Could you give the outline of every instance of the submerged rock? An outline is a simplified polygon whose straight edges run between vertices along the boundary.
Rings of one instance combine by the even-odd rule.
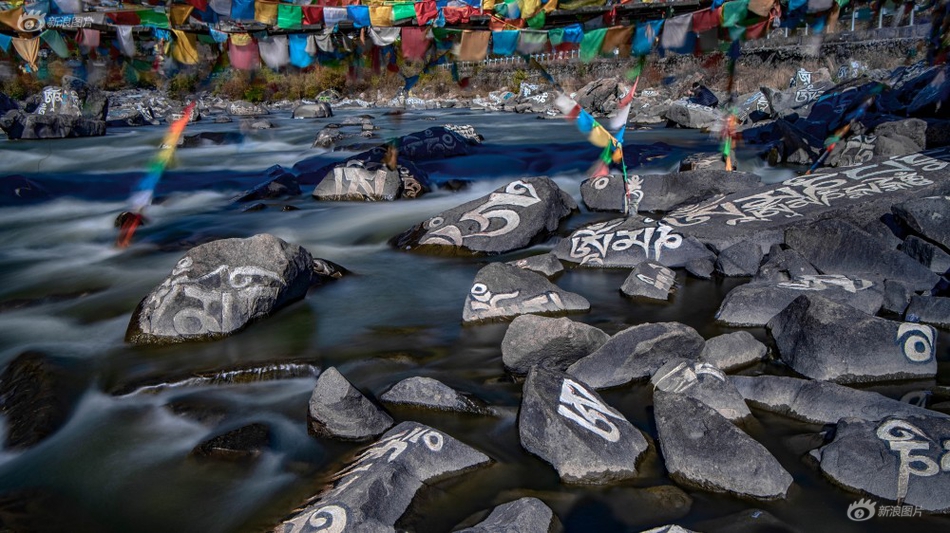
[[[463,313],[463,322],[475,322],[503,318],[509,318],[526,314],[561,314],[574,311],[586,311],[590,309],[590,303],[580,295],[562,290],[539,274],[502,263],[492,263],[479,270],[464,304]]]
[[[846,419],[839,421],[833,442],[814,452],[823,473],[839,485],[884,499],[918,507],[922,510],[944,514],[950,512],[950,471],[946,467],[946,450],[939,444],[950,440],[950,419],[929,417],[909,417],[899,416],[877,421]]]
[[[485,519],[474,526],[456,531],[456,533],[548,533],[557,528],[559,522],[551,509],[540,500],[532,497],[526,497],[497,506],[492,511]]]
[[[476,413],[482,413],[486,411],[484,406],[435,379],[427,377],[416,376],[405,379],[395,384],[385,393],[380,396],[380,400],[385,403],[415,406],[445,411]]]
[[[163,377],[159,380],[152,378],[146,380],[117,384],[110,392],[115,395],[148,394],[153,394],[172,389],[179,389],[187,387],[200,387],[255,383],[266,381],[272,381],[301,378],[316,378],[320,373],[319,367],[304,363],[284,362],[244,365],[228,367],[220,370],[193,373],[182,376]]]
[[[609,339],[609,335],[597,328],[565,318],[550,318],[531,315],[523,315],[514,319],[508,328],[501,344],[502,357],[505,367],[515,373],[525,374],[534,366],[539,364],[562,371],[581,358],[588,355],[603,345]]]
[[[279,165],[274,165],[265,171],[267,180],[238,196],[234,201],[240,203],[285,197],[286,196],[296,196],[301,194],[301,190],[294,174],[291,173]]]
[[[393,419],[370,401],[334,368],[330,367],[321,374],[310,397],[308,412],[309,427],[314,434],[351,440],[363,440],[379,436],[393,425]]]
[[[654,392],[654,412],[658,433],[658,438],[667,469],[674,481],[704,490],[766,500],[782,499],[786,496],[793,479],[765,447],[750,437],[713,409],[695,399],[679,394],[658,391]]]
[[[555,231],[561,220],[578,208],[572,198],[547,177],[535,177],[513,181],[486,196],[441,213],[413,227],[390,240],[390,244],[400,249],[439,253],[502,253],[523,248]]]
[[[44,354],[30,351],[19,355],[10,362],[0,375],[0,411],[5,417],[5,430],[4,449],[23,449],[31,447],[57,431],[67,421],[71,408],[66,386],[70,379],[68,370]]]
[[[353,462],[334,476],[334,486],[306,507],[278,526],[277,530],[283,533],[296,532],[339,531],[393,531],[395,523],[409,508],[417,492],[426,484],[462,473],[487,464],[491,459],[478,451],[442,432],[415,422],[403,422],[387,432],[380,440],[357,456]]]
[[[311,282],[313,259],[307,251],[268,234],[262,234],[246,239],[223,239],[192,248],[177,264],[168,278],[145,297],[133,313],[126,334],[126,341],[135,344],[163,344],[197,340],[215,339],[236,333],[254,321],[266,317],[278,309],[305,296]]]
[[[770,411],[802,421],[819,424],[837,424],[840,419],[851,418],[875,421],[891,416],[933,416],[948,419],[947,415],[886,397],[876,392],[860,390],[829,382],[800,379],[791,377],[762,375],[764,376],[732,376],[731,379],[740,394],[753,407]]]
[[[693,328],[676,322],[642,324],[628,328],[614,335],[601,348],[570,366],[567,372],[597,389],[619,386],[637,380],[649,378],[661,367],[669,361],[680,358],[690,360],[696,360],[703,349],[705,341]]]
[[[756,281],[739,286],[728,293],[716,314],[716,319],[725,324],[736,326],[763,326],[798,297],[804,294],[818,294],[835,302],[846,305],[872,316],[881,308],[884,298],[882,284],[862,279],[841,275],[803,275],[788,281]]]
[[[931,326],[897,322],[870,316],[852,308],[815,295],[804,295],[799,297],[768,323],[768,328],[775,341],[780,357],[795,371],[807,377],[841,383],[856,383],[903,379],[934,378],[937,368],[935,353],[935,331]]]
[[[575,231],[568,237],[560,241],[553,252],[559,259],[584,266],[611,268],[632,268],[644,261],[652,261],[667,267],[681,267],[694,260],[711,258],[715,256],[703,244],[693,237],[676,232],[671,226],[656,222],[648,218],[630,217],[616,219],[589,225]]]
[[[676,273],[672,270],[651,262],[642,262],[636,266],[624,282],[620,289],[623,294],[633,297],[640,297],[655,300],[667,301],[675,283]]]
[[[768,348],[745,330],[732,333],[726,334],[711,338],[706,340],[700,359],[709,362],[724,371],[734,370],[762,360],[766,356]]]
[[[652,389],[675,394],[681,394],[697,400],[731,421],[738,421],[751,416],[751,413],[734,385],[720,369],[709,363],[682,359],[672,359],[658,369],[651,379]]]
[[[553,465],[565,483],[597,484],[632,478],[637,475],[636,464],[648,447],[646,439],[621,413],[606,405],[600,397],[582,382],[560,372],[537,366],[530,371],[524,385],[522,404],[519,414],[519,431],[522,447]]]
[[[248,460],[256,458],[270,445],[271,437],[271,431],[267,425],[260,423],[255,423],[236,429],[215,437],[200,444],[192,450],[192,454],[197,456],[234,461]]]

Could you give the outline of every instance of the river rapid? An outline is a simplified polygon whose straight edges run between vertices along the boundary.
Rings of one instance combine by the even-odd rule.
[[[161,141],[166,127],[112,128],[106,137],[49,141],[0,141],[0,176],[21,175],[46,188],[51,198],[35,202],[0,198],[0,366],[29,350],[43,353],[69,371],[69,417],[64,427],[29,450],[0,452],[0,520],[16,531],[179,532],[251,532],[268,530],[315,493],[361,446],[307,435],[307,405],[316,377],[300,369],[335,367],[365,393],[377,397],[406,376],[430,376],[499,408],[498,416],[468,415],[408,409],[390,410],[396,421],[416,420],[439,429],[493,457],[495,465],[445,482],[418,500],[401,524],[413,531],[449,531],[472,514],[525,495],[537,495],[555,510],[568,532],[637,531],[673,522],[688,527],[745,510],[754,524],[760,508],[802,531],[950,530],[950,521],[938,518],[892,518],[859,523],[846,519],[847,506],[860,496],[837,489],[801,457],[820,443],[819,428],[757,411],[750,433],[769,448],[796,481],[787,501],[759,504],[685,488],[693,502],[654,500],[648,487],[672,485],[656,449],[650,451],[637,480],[601,488],[561,485],[553,468],[521,449],[516,426],[522,385],[503,370],[500,347],[506,323],[462,327],[462,306],[476,272],[488,261],[512,260],[552,249],[554,241],[503,256],[471,259],[421,256],[393,250],[386,241],[424,218],[478,197],[522,175],[549,175],[581,204],[578,186],[598,154],[567,121],[459,110],[384,115],[385,110],[341,110],[333,119],[291,120],[288,113],[271,115],[274,129],[249,132],[241,144],[180,149],[158,189],[156,204],[147,211],[148,222],[129,249],[116,249],[113,222]],[[131,347],[123,339],[132,310],[192,246],[220,238],[245,237],[265,232],[305,247],[312,255],[345,266],[353,275],[312,290],[307,297],[232,337],[217,341],[158,347]],[[297,198],[267,202],[267,210],[246,212],[231,199],[262,181],[263,171],[276,163],[289,168],[306,157],[331,163],[355,153],[309,148],[322,125],[367,113],[373,115],[379,141],[446,123],[474,125],[492,156],[443,161],[430,176],[437,182],[470,178],[472,185],[460,191],[438,190],[419,199],[384,203],[319,203],[310,198],[311,185]],[[569,269],[556,282],[561,288],[581,294],[592,303],[591,312],[570,317],[613,333],[644,322],[678,321],[696,329],[705,338],[736,330],[715,325],[713,317],[725,294],[745,279],[699,280],[678,272],[679,287],[669,303],[647,304],[625,299],[619,291],[627,270]],[[255,421],[269,426],[272,437],[269,449],[252,461],[230,462],[192,456],[191,449],[210,438]],[[714,138],[696,132],[660,129],[627,132],[627,145],[667,144],[667,157],[653,157],[634,172],[658,173],[672,170],[685,153],[718,150]],[[639,428],[656,438],[648,383],[604,392],[604,398]],[[181,380],[232,368],[264,366],[302,377],[231,384]],[[561,237],[580,226],[616,216],[582,209],[559,228]],[[949,384],[950,335],[942,331],[938,340],[939,383]],[[240,124],[197,122],[185,132],[238,131]],[[780,363],[762,363],[741,373],[789,373]],[[763,179],[772,182],[791,176],[791,170],[762,170]],[[921,384],[874,389],[896,398]],[[741,153],[744,170],[761,168],[749,155]],[[748,330],[767,343],[764,328]]]

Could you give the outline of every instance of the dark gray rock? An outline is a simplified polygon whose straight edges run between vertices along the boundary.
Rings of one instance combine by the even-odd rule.
[[[393,419],[370,401],[334,368],[330,367],[323,372],[318,379],[309,401],[308,416],[310,431],[317,435],[353,440],[363,440],[379,436],[393,425]]]
[[[715,269],[715,256],[688,261],[684,266],[688,273],[700,279],[711,279],[713,273]]]
[[[393,238],[389,243],[400,249],[440,253],[502,253],[522,248],[554,232],[562,219],[571,214],[577,207],[572,198],[547,177],[535,177],[513,181],[488,195],[436,215]]]
[[[793,480],[766,448],[750,437],[713,409],[686,395],[657,391],[654,394],[654,412],[662,454],[670,476],[679,483],[705,490],[764,500],[785,498]]]
[[[725,162],[721,153],[717,152],[697,152],[686,156],[680,161],[679,172],[684,172],[700,170],[705,171],[725,171]]]
[[[417,376],[404,379],[394,385],[385,393],[379,397],[382,402],[390,404],[407,405],[445,411],[476,413],[486,412],[485,408],[481,403],[467,397],[436,379],[425,377]]]
[[[19,140],[54,139],[97,136],[106,135],[106,124],[104,120],[61,114],[29,114],[19,110],[13,110],[0,117],[0,127],[10,140]]]
[[[480,144],[482,136],[476,132],[472,126],[466,125],[445,125],[440,127],[435,127],[401,137],[394,143],[398,148],[400,155],[414,161],[433,160],[472,154],[472,147]]]
[[[884,300],[882,304],[882,310],[901,316],[903,316],[913,294],[905,285],[897,281],[888,280],[884,282]]]
[[[354,461],[334,476],[334,486],[316,498],[314,502],[279,525],[275,530],[281,533],[312,533],[332,531],[362,531],[371,532],[394,531],[394,524],[409,508],[417,492],[426,484],[462,473],[487,464],[491,459],[478,451],[442,432],[415,422],[403,422],[389,431],[371,447],[358,455]]]
[[[911,299],[906,311],[906,319],[911,322],[920,322],[928,324],[932,324],[944,329],[950,329],[950,297],[918,296],[914,295]]]
[[[763,281],[782,282],[807,276],[816,276],[820,273],[795,250],[785,249],[778,245],[773,245],[755,276],[753,281]]]
[[[805,226],[789,228],[785,233],[786,244],[801,253],[803,257],[823,273],[898,280],[904,283],[913,290],[930,290],[938,281],[937,275],[905,254],[887,248],[871,235],[842,220],[826,219]]]
[[[901,248],[903,252],[934,272],[938,274],[942,274],[950,270],[950,254],[948,254],[938,247],[925,240],[913,235],[909,235],[904,241]]]
[[[670,292],[674,288],[676,275],[674,271],[652,262],[642,262],[636,266],[624,282],[620,289],[623,294],[633,297],[640,297],[650,299],[668,301]]]
[[[654,389],[673,394],[680,394],[698,400],[731,421],[738,421],[751,416],[751,413],[734,385],[720,369],[710,363],[693,360],[679,359],[672,359],[658,369],[650,381]]]
[[[724,371],[734,370],[762,360],[766,356],[768,348],[745,330],[732,333],[721,335],[706,340],[700,359],[709,362]]]
[[[523,315],[514,319],[508,328],[501,344],[502,359],[506,368],[515,373],[525,374],[534,366],[539,364],[562,371],[581,358],[587,356],[607,342],[610,336],[597,328],[565,318],[550,318],[531,315]]]
[[[875,126],[872,132],[879,137],[888,138],[903,138],[911,140],[917,151],[925,149],[927,145],[926,133],[927,129],[927,123],[923,120],[915,118],[903,120],[884,122]]]
[[[734,326],[763,326],[802,294],[818,294],[835,302],[848,305],[869,315],[875,315],[882,306],[884,297],[883,293],[884,289],[881,283],[842,275],[804,275],[785,282],[755,281],[737,287],[727,294],[716,314],[716,319],[722,323]]]
[[[559,259],[584,266],[610,268],[632,268],[644,261],[652,261],[668,267],[680,267],[694,260],[707,259],[715,257],[702,243],[690,236],[679,233],[672,227],[652,219],[633,216],[628,218],[620,218],[584,226],[559,242],[554,253]]]
[[[163,375],[157,382],[154,378],[121,382],[112,387],[109,392],[114,395],[157,394],[164,391],[177,390],[187,387],[202,388],[214,386],[233,385],[302,378],[316,379],[320,373],[320,368],[309,364],[289,362],[270,362],[272,363],[231,366],[220,369],[202,372],[186,372],[170,376]]]
[[[295,107],[292,113],[292,118],[297,119],[322,118],[328,118],[333,116],[332,110],[329,103],[325,102],[321,102],[314,104],[302,104]]]
[[[240,100],[228,103],[227,110],[228,114],[232,116],[243,116],[241,117],[268,115],[269,113],[265,106],[259,104],[255,104],[245,101]]]
[[[905,379],[934,378],[937,367],[935,356],[935,330],[930,326],[892,321],[867,315],[851,307],[814,295],[804,295],[799,297],[767,324],[782,359],[795,371],[807,377],[840,383],[855,383]]]
[[[618,77],[598,79],[589,83],[576,92],[575,99],[580,106],[596,116],[606,116],[618,109],[621,98],[626,95],[629,88],[624,85]]]
[[[5,429],[4,448],[16,450],[28,448],[38,443],[55,432],[65,424],[71,411],[71,403],[78,395],[67,393],[71,377],[71,370],[42,353],[29,351],[19,355],[8,364],[0,376],[0,411],[3,415]]]
[[[247,129],[254,130],[260,130],[271,129],[275,127],[269,120],[263,119],[257,119],[255,120],[250,120],[245,122]]]
[[[709,129],[716,125],[722,118],[722,113],[714,108],[682,100],[678,100],[671,103],[664,116],[669,121],[682,128],[699,129]]]
[[[236,333],[254,321],[266,317],[278,309],[305,296],[311,282],[313,259],[306,250],[268,234],[261,234],[245,239],[222,239],[192,248],[178,263],[167,278],[147,295],[133,312],[126,334],[126,341],[135,344],[160,344],[219,338]]]
[[[910,103],[904,111],[911,115],[924,118],[935,117],[947,118],[948,114],[946,103],[950,97],[950,69],[945,65],[933,77],[930,82],[916,93]]]
[[[765,87],[760,88],[764,95],[774,116],[794,118],[808,116],[815,102],[827,91],[833,87],[833,83],[827,82],[804,83],[786,90],[775,90]]]
[[[612,174],[605,176],[587,178],[581,182],[580,189],[582,200],[590,211],[606,211],[623,212],[624,206],[625,185],[622,175]],[[639,180],[639,176],[631,176],[631,179]],[[635,198],[642,198],[642,193]],[[630,211],[635,212],[636,208]]]
[[[759,244],[753,241],[741,241],[721,251],[718,256],[716,266],[716,270],[721,274],[728,277],[735,277],[754,276],[759,270],[761,262],[765,254]]]
[[[752,508],[743,510],[739,512],[722,517],[699,522],[696,526],[698,530],[707,533],[803,533],[803,531],[784,522],[766,511]]]
[[[639,211],[670,211],[680,206],[704,201],[715,196],[747,191],[760,187],[760,180],[757,175],[743,172],[728,172],[724,170],[702,169],[658,175],[642,175],[642,199],[639,204]]]
[[[791,377],[762,375],[764,376],[732,376],[731,380],[743,398],[753,407],[770,411],[802,421],[818,424],[837,424],[841,418],[855,418],[874,421],[890,416],[933,416],[948,419],[947,415],[888,398],[876,392],[859,390],[830,382],[800,379]]]
[[[522,403],[519,415],[519,429],[521,444],[528,451],[553,465],[563,481],[569,483],[598,484],[632,478],[637,475],[637,463],[649,446],[642,433],[620,413],[607,405],[588,385],[563,373],[537,366],[531,370],[524,385]]]
[[[352,159],[332,169],[332,175],[322,180],[315,188],[312,195],[315,199],[325,201],[393,201],[400,197],[402,182],[398,171],[389,169],[383,164],[372,162],[364,162],[357,159]]]
[[[508,264],[527,270],[541,274],[550,279],[561,273],[564,269],[562,263],[552,253],[544,253],[542,254],[533,256],[509,262]]]
[[[840,486],[870,494],[875,497],[919,507],[923,510],[942,514],[950,512],[950,473],[944,467],[946,463],[944,446],[936,444],[950,440],[950,420],[943,418],[902,416],[876,421],[845,419],[839,422],[832,442],[815,452],[822,472]]]
[[[645,525],[678,520],[683,518],[689,514],[694,500],[685,492],[673,484],[644,487],[628,487],[620,486],[598,491],[595,501],[608,507],[613,518],[624,526],[626,531],[633,531]]]
[[[264,172],[268,179],[252,189],[243,193],[233,201],[240,203],[291,196],[295,196],[301,194],[301,189],[294,175],[279,165],[275,165]]]
[[[550,508],[537,498],[527,497],[497,506],[492,511],[485,519],[474,526],[456,531],[456,533],[548,533],[558,529],[559,522]]]
[[[632,381],[650,378],[662,366],[671,360],[681,358],[691,360],[697,359],[703,349],[705,341],[693,328],[676,322],[642,324],[628,328],[612,336],[602,347],[570,366],[567,372],[597,389],[623,385]]]
[[[184,135],[179,142],[179,148],[193,148],[210,146],[231,145],[239,144],[243,142],[245,138],[244,134],[240,132],[234,131],[220,132],[222,131],[206,131],[194,134]]]
[[[950,197],[942,196],[915,199],[893,206],[892,211],[905,225],[915,232],[940,245],[946,250],[950,250]]]
[[[582,296],[561,289],[539,274],[502,263],[492,263],[483,268],[477,273],[470,292],[466,298],[463,310],[463,322],[473,322],[512,317],[527,314],[562,314],[574,311],[586,311],[590,309],[590,303]]]
[[[271,438],[271,430],[266,424],[256,423],[238,428],[212,438],[196,446],[192,451],[193,456],[232,461],[254,460],[270,446]]]
[[[863,230],[882,241],[885,246],[890,249],[898,249],[903,242],[894,231],[900,231],[896,227],[892,229],[891,223],[896,226],[896,222],[893,222],[894,218],[892,215],[885,215],[882,219],[874,220],[863,226]]]

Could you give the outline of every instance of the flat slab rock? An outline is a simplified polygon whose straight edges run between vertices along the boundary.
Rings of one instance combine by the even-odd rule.
[[[341,374],[331,366],[323,372],[318,379],[309,401],[308,414],[311,429],[315,434],[351,440],[362,440],[378,436],[393,426],[393,419],[374,404],[359,391]]]
[[[636,266],[624,282],[620,289],[623,294],[632,297],[637,297],[655,300],[667,301],[675,284],[676,274],[673,270],[652,262],[642,262]]]
[[[651,379],[654,390],[683,395],[696,399],[731,421],[738,421],[752,416],[743,398],[736,389],[736,387],[721,370],[710,363],[683,359],[673,359],[658,369]]]
[[[855,383],[905,379],[934,378],[937,370],[935,347],[936,332],[931,326],[893,321],[870,316],[852,308],[815,295],[805,295],[799,297],[768,323],[768,328],[775,341],[780,357],[793,369],[806,377],[840,383]]]
[[[743,172],[731,172],[723,170],[700,169],[659,175],[646,175],[641,178],[642,199],[639,204],[639,210],[651,212],[658,211],[666,212],[685,204],[694,204],[718,195],[749,191],[760,186],[760,178],[754,174]]]
[[[906,310],[906,320],[913,322],[920,322],[935,325],[944,329],[950,329],[950,298],[946,297],[918,296],[912,296],[909,304]]]
[[[697,359],[703,349],[705,341],[693,328],[676,322],[642,324],[628,328],[612,336],[606,343],[593,353],[570,366],[567,372],[597,389],[619,386],[635,381],[652,377],[656,371],[670,360],[681,358],[691,360]]]
[[[559,259],[584,266],[612,268],[632,268],[644,261],[651,261],[667,267],[682,267],[692,260],[713,258],[714,254],[696,239],[679,233],[672,227],[649,218],[629,217],[592,224],[578,229],[558,244],[553,252]]]
[[[915,232],[940,245],[946,250],[950,252],[950,196],[936,196],[916,199],[892,206],[892,211],[904,224]]]
[[[950,441],[950,420],[944,418],[900,416],[877,421],[846,419],[838,423],[834,440],[814,453],[824,474],[840,485],[891,501],[900,501],[904,504],[916,506],[926,511],[944,514],[950,513],[950,470],[945,447],[941,444]]]
[[[384,403],[408,405],[446,411],[478,413],[485,411],[484,407],[438,380],[427,377],[418,376],[405,379],[397,383],[385,393],[379,397]]]
[[[523,315],[514,319],[507,330],[501,344],[502,359],[506,368],[518,374],[525,374],[534,366],[540,364],[563,371],[576,361],[590,354],[609,340],[610,336],[598,328],[566,318],[553,318],[530,315]]]
[[[767,347],[745,330],[727,334],[711,338],[706,340],[700,359],[709,362],[724,371],[734,370],[762,360],[766,355],[768,351]]]
[[[180,260],[167,278],[147,295],[133,312],[126,334],[126,341],[135,344],[162,344],[219,338],[238,332],[254,321],[265,317],[280,308],[305,296],[312,278],[313,259],[305,249],[268,234],[261,234],[245,239],[223,239],[194,247]]]
[[[509,262],[508,264],[527,270],[541,274],[550,279],[564,271],[562,263],[552,253],[545,253]]]
[[[331,531],[356,531],[393,532],[396,521],[406,512],[419,489],[428,483],[459,474],[487,464],[491,460],[480,452],[442,432],[415,422],[403,422],[390,430],[373,445],[358,455],[354,461],[334,476],[334,486],[315,501],[276,528],[279,533],[311,533]]]
[[[590,309],[590,303],[580,295],[560,289],[542,275],[503,263],[492,263],[479,270],[464,304],[463,313],[463,322],[474,322],[513,317],[526,314],[561,314],[574,311],[586,311]]]
[[[716,319],[725,324],[735,326],[763,326],[784,309],[794,300],[803,294],[818,294],[835,302],[847,305],[872,316],[880,310],[884,300],[884,286],[880,283],[849,276],[833,274],[834,275],[806,275],[798,276],[788,281],[775,281],[761,280],[738,286],[727,294],[716,314]]]
[[[811,175],[796,177],[753,191],[719,195],[702,202],[678,208],[662,219],[664,223],[673,227],[676,232],[691,235],[720,250],[765,230],[781,229],[794,224],[806,223],[835,212],[846,212],[855,208],[866,208],[869,204],[880,205],[883,213],[892,205],[917,196],[931,194],[950,181],[950,147],[932,151],[877,160],[855,167],[843,169],[822,169]],[[839,272],[847,275],[856,272]]]
[[[552,464],[564,482],[583,484],[598,484],[632,478],[637,475],[637,463],[649,446],[643,434],[618,411],[610,407],[586,384],[564,373],[536,366],[528,375],[524,385],[522,402],[519,414],[519,433],[522,446],[531,453]]]
[[[667,469],[674,481],[703,490],[765,500],[783,499],[793,481],[791,476],[768,451],[765,447],[750,437],[713,409],[694,399],[681,394],[658,391],[654,392],[654,412],[658,433],[658,438]]]
[[[864,391],[825,381],[806,380],[790,377],[765,375],[761,376],[731,376],[732,381],[743,398],[754,407],[770,411],[802,421],[819,424],[835,424],[844,417],[871,421],[884,419],[889,416],[931,416],[941,418],[950,418],[945,414],[889,398],[873,391]]]
[[[548,533],[555,529],[559,523],[552,510],[539,499],[531,497],[526,497],[497,506],[492,511],[485,519],[474,526],[456,531],[456,533]]]
[[[526,247],[536,240],[554,232],[562,219],[570,215],[578,207],[573,199],[547,177],[534,177],[517,180],[497,189],[488,195],[433,216],[390,240],[390,244],[399,249],[435,253],[502,253]]]

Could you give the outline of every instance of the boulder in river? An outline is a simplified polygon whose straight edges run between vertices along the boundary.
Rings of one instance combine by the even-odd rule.
[[[721,335],[706,340],[700,359],[709,362],[724,371],[734,370],[762,360],[766,355],[768,350],[766,346],[746,331],[737,331],[737,332]]]
[[[570,236],[560,241],[553,252],[559,259],[584,266],[610,268],[633,268],[643,261],[652,261],[667,267],[681,267],[694,260],[714,257],[713,253],[694,237],[677,232],[670,226],[652,219],[633,216],[591,224],[574,231]]]
[[[326,102],[320,102],[313,104],[302,104],[295,107],[292,113],[292,118],[297,119],[322,118],[328,118],[333,116],[333,113],[330,104]]]
[[[581,358],[586,356],[602,346],[610,338],[608,334],[595,327],[565,318],[551,318],[532,315],[523,315],[515,318],[510,324],[502,341],[501,347],[502,357],[505,367],[517,374],[525,374],[534,366],[539,364],[562,371]]]
[[[724,417],[698,400],[684,395],[657,390],[654,394],[654,413],[661,450],[667,469],[674,481],[704,490],[766,500],[783,499],[794,480],[765,447],[750,437]]]
[[[301,194],[301,189],[294,174],[288,171],[279,165],[275,165],[264,171],[267,180],[238,196],[234,201],[240,203],[278,198],[288,196],[296,196]]]
[[[530,371],[524,385],[522,402],[518,421],[521,444],[529,452],[552,464],[564,482],[583,484],[598,484],[632,478],[637,475],[637,463],[649,446],[642,433],[618,411],[610,407],[586,384],[564,373],[538,366]]]
[[[808,380],[782,376],[763,375],[759,376],[732,376],[731,380],[742,396],[751,406],[770,411],[802,421],[818,424],[836,424],[841,418],[853,418],[875,421],[891,416],[933,416],[948,419],[947,415],[886,397],[876,392],[860,390],[826,381]]]
[[[248,101],[238,100],[228,104],[227,109],[228,114],[232,116],[250,117],[264,115],[270,114],[267,109],[263,104],[254,104]]]
[[[326,201],[393,201],[401,196],[402,183],[398,170],[389,168],[381,163],[371,162],[366,162],[356,159],[352,159],[334,168],[332,174],[321,181],[315,188],[312,194],[315,199]]]
[[[624,212],[624,197],[626,189],[623,176],[615,174],[611,174],[606,176],[590,177],[581,182],[580,191],[583,203],[592,211],[607,211]],[[643,193],[635,192],[630,199],[633,203],[631,212],[635,212]],[[631,187],[631,191],[639,191],[639,185],[643,180],[638,176],[632,174],[629,178],[632,183],[636,183],[638,187]]]
[[[458,530],[454,533],[548,533],[558,529],[559,521],[551,509],[540,500],[532,497],[526,497],[497,506],[491,512],[484,520],[471,527]]]
[[[950,513],[950,467],[946,448],[942,443],[950,442],[950,419],[930,417],[894,416],[878,421],[844,419],[838,423],[833,441],[812,454],[818,459],[821,471],[838,485],[902,504],[919,507],[921,510],[943,514]],[[873,516],[874,503],[868,501]]]
[[[578,104],[584,109],[597,116],[606,116],[618,110],[620,100],[626,95],[629,89],[616,77],[598,79],[589,83],[577,91],[575,98]]]
[[[550,279],[561,273],[564,269],[562,263],[552,253],[543,253],[543,254],[531,256],[526,258],[510,261],[508,264],[527,270],[541,274]]]
[[[901,252],[887,248],[871,235],[845,221],[833,219],[824,219],[804,226],[789,228],[785,233],[785,242],[791,248],[799,252],[809,262],[825,274],[838,274],[861,277],[868,276],[875,278],[897,280],[904,283],[913,290],[930,290],[938,281],[938,276],[916,261]]]
[[[486,196],[433,216],[390,240],[390,244],[400,249],[448,254],[470,253],[502,253],[526,247],[554,232],[562,220],[578,208],[572,198],[547,177],[533,177],[514,181],[498,189]]]
[[[682,205],[702,202],[716,195],[749,191],[760,186],[760,178],[754,174],[743,172],[728,172],[724,170],[700,169],[681,172],[642,176],[642,199],[639,204],[639,211],[670,211]]]
[[[636,266],[624,282],[620,289],[622,293],[628,296],[665,301],[669,300],[669,295],[675,284],[676,273],[670,269],[652,262],[642,262]]]
[[[780,356],[793,370],[809,378],[845,383],[855,383],[906,379],[935,378],[937,367],[935,349],[936,332],[931,326],[892,321],[867,315],[853,308],[816,295],[801,295],[768,323],[768,328],[775,341]]]
[[[417,376],[405,379],[395,384],[385,393],[380,396],[380,400],[385,403],[413,406],[445,411],[476,413],[486,412],[485,408],[481,403],[462,394],[440,381],[427,377]]]
[[[944,329],[950,329],[950,297],[920,296],[912,296],[909,304],[906,310],[906,319],[911,322],[918,322],[934,325]]]
[[[197,340],[215,339],[236,333],[254,321],[265,317],[282,307],[304,297],[310,285],[313,269],[313,259],[306,250],[268,234],[260,234],[246,239],[222,239],[192,248],[177,264],[167,278],[147,295],[133,312],[126,334],[126,341],[135,344],[163,344]]]
[[[354,461],[334,476],[334,486],[311,503],[278,526],[276,530],[282,533],[342,531],[393,531],[395,523],[409,508],[417,492],[429,483],[466,472],[489,463],[490,459],[480,452],[442,432],[416,422],[403,422],[390,430],[370,447],[359,454]]]
[[[196,456],[233,461],[250,460],[256,458],[271,445],[271,430],[266,424],[258,423],[253,423],[227,432],[205,441],[194,448],[192,454]]]
[[[671,103],[664,117],[670,122],[683,128],[698,129],[710,129],[722,120],[722,113],[715,108],[683,100],[679,100]]]
[[[28,351],[16,356],[6,367],[0,375],[0,411],[4,416],[4,449],[24,449],[33,446],[58,430],[68,419],[72,401],[77,398],[78,394],[68,392],[72,372],[61,363],[39,352]]]
[[[312,432],[319,435],[352,440],[362,440],[379,436],[393,425],[393,419],[368,399],[334,368],[330,367],[323,372],[318,379],[309,401],[308,415],[309,425]]]
[[[651,379],[652,389],[676,394],[680,394],[693,398],[714,409],[721,415],[734,422],[751,417],[751,413],[735,386],[719,368],[707,362],[682,359],[672,359],[658,369]]]
[[[634,381],[652,377],[656,371],[670,360],[679,359],[696,360],[703,349],[705,341],[693,328],[676,322],[642,324],[628,328],[614,335],[600,348],[569,367],[568,373],[597,389],[619,386]]]
[[[586,311],[590,309],[590,303],[582,296],[561,289],[539,274],[502,263],[492,263],[483,268],[477,273],[469,294],[466,298],[463,310],[463,322],[475,322],[503,318],[509,318],[526,314],[561,314],[577,311]]]
[[[724,324],[748,327],[763,326],[802,294],[818,294],[833,301],[850,306],[869,315],[874,315],[881,307],[884,299],[882,283],[843,275],[808,275],[798,276],[788,281],[771,281],[761,280],[738,286],[727,294],[716,314],[716,319]]]

